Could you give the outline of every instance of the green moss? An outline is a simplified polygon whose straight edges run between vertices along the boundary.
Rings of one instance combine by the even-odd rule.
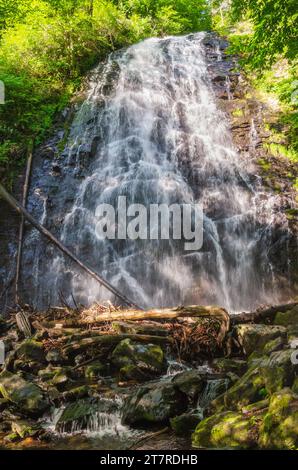
[[[267,172],[271,170],[271,163],[267,161],[263,158],[262,158],[257,161],[257,162],[262,169]]]

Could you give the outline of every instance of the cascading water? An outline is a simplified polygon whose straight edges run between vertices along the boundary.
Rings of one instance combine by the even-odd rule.
[[[267,255],[273,242],[274,210],[268,210],[268,196],[264,197],[249,157],[239,156],[233,145],[226,115],[218,108],[212,84],[204,43],[205,33],[199,33],[191,36],[150,39],[112,55],[106,65],[95,70],[89,86],[89,95],[79,110],[72,125],[67,145],[60,159],[64,180],[54,188],[50,209],[58,205],[52,225],[59,233],[62,241],[124,293],[145,307],[198,303],[204,304],[217,303],[231,310],[251,309],[273,296],[268,286],[272,281],[272,270]],[[184,241],[148,240],[99,240],[95,233],[96,222],[95,211],[98,204],[107,203],[116,207],[118,196],[127,196],[127,202],[144,204],[201,203],[204,211],[204,243],[201,250],[193,252],[183,251]],[[52,260],[45,266],[43,247],[35,252],[35,301],[37,305],[59,303],[58,293],[61,289],[65,295],[72,293],[77,300],[85,304],[101,299],[109,299],[109,293],[101,289],[97,283],[79,271],[55,251],[47,251]],[[219,60],[219,47],[214,60]]]

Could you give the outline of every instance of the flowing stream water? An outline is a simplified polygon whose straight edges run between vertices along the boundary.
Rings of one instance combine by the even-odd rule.
[[[249,155],[239,155],[233,145],[228,117],[219,109],[213,87],[204,42],[206,33],[200,33],[189,36],[149,39],[111,55],[107,63],[94,70],[89,83],[88,96],[76,114],[64,150],[57,161],[59,175],[52,178],[56,183],[50,183],[37,171],[32,189],[31,201],[39,199],[39,218],[59,234],[61,240],[120,290],[144,307],[197,303],[204,304],[219,304],[233,311],[252,309],[261,303],[278,297],[279,293],[274,284],[274,269],[269,254],[276,240],[275,228],[278,200],[265,194]],[[204,212],[204,246],[198,251],[184,251],[184,240],[99,240],[95,233],[97,219],[95,215],[96,207],[103,202],[117,207],[118,196],[127,196],[127,203],[153,204],[201,204]],[[34,253],[27,261],[29,267],[34,258],[34,272],[28,272],[36,305],[59,304],[59,290],[63,291],[66,298],[71,299],[71,295],[84,304],[110,298],[109,293],[67,261],[51,247],[45,247],[37,239],[39,235],[31,233],[27,239],[27,247],[36,246]],[[222,52],[217,44],[215,61],[222,61]],[[286,221],[280,214],[279,226],[283,226],[286,234]],[[251,143],[253,147],[256,137],[252,122]],[[228,74],[226,80],[228,99],[231,94]],[[286,235],[282,247],[287,250]]]

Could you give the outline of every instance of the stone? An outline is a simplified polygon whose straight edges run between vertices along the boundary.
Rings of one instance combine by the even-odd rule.
[[[286,338],[287,332],[286,328],[282,326],[273,325],[251,324],[241,324],[234,327],[234,333],[245,354],[249,355],[253,352],[261,352],[269,341],[273,340],[278,337]]]
[[[187,396],[170,383],[166,382],[160,382],[144,386],[139,388],[127,398],[124,404],[122,418],[124,424],[129,424],[133,425],[138,424],[168,423],[170,418],[174,417],[186,411],[188,404]]]
[[[54,363],[60,364],[65,362],[65,359],[62,354],[58,349],[52,349],[47,353],[46,357],[46,361],[50,363]]]
[[[265,449],[283,449],[292,450],[297,449],[298,443],[298,395],[288,388],[285,388],[273,394],[271,398],[268,411],[264,418],[263,423],[260,429],[259,446]]]
[[[27,382],[19,376],[6,371],[5,371],[0,374],[0,392],[4,398],[15,404],[22,412],[34,415],[40,415],[50,406],[42,391],[35,383]]]
[[[43,346],[44,345],[40,342],[36,341],[32,339],[26,339],[18,346],[15,352],[15,354],[17,358],[27,362],[32,361],[43,363],[45,362],[45,354]]]
[[[270,354],[273,352],[279,351],[279,350],[283,349],[284,346],[286,342],[286,338],[280,336],[270,341],[264,346],[263,351],[264,354]]]
[[[207,382],[206,376],[202,374],[196,370],[189,370],[178,374],[173,377],[172,382],[180,391],[189,397],[192,402],[196,401],[200,392],[202,391]]]
[[[156,375],[162,373],[165,369],[166,364],[163,351],[160,346],[151,344],[143,344],[134,342],[129,339],[123,340],[117,345],[112,354],[111,361],[113,365],[119,372],[121,379],[127,380],[134,379],[142,381],[150,378],[150,375]]]
[[[170,419],[170,423],[171,427],[175,433],[176,435],[184,437],[192,433],[196,428],[196,427],[201,420],[202,419],[202,415],[197,411],[192,411],[194,412],[185,413]]]
[[[102,374],[105,369],[105,367],[103,364],[98,361],[94,361],[85,368],[85,377],[88,379],[95,379],[101,377]]]
[[[255,425],[255,421],[254,419],[237,412],[229,411],[217,414],[205,419],[199,423],[195,431],[192,436],[192,446],[195,448],[209,448],[222,449],[226,448],[231,449],[250,449],[256,447],[256,437],[254,431]]]
[[[282,312],[278,312],[275,317],[274,322],[275,325],[281,325],[287,327],[291,325],[297,325],[298,327],[298,305],[294,307],[294,308],[283,313]]]
[[[217,371],[225,374],[226,373],[232,372],[237,375],[240,376],[244,374],[247,369],[247,363],[246,361],[241,359],[227,358],[216,358],[218,359],[214,359],[212,363],[212,367]]]
[[[262,397],[265,386],[265,382],[264,377],[260,374],[259,367],[252,367],[230,388],[223,394],[211,402],[210,406],[210,410],[219,412],[225,410],[241,410],[243,407],[255,402],[259,401]]]
[[[269,393],[276,392],[287,386],[291,386],[293,383],[295,375],[295,371],[298,367],[297,365],[295,366],[292,362],[292,350],[288,349],[271,353],[270,357],[263,362],[259,367],[260,373],[264,379],[265,386]]]
[[[41,428],[38,423],[34,423],[29,421],[22,420],[18,420],[13,422],[11,428],[13,433],[16,433],[19,437],[23,439],[28,437],[32,437],[38,434],[41,430]]]

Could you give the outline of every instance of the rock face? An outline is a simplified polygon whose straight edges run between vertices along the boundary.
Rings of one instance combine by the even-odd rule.
[[[286,328],[282,326],[278,326],[257,324],[244,324],[235,326],[234,332],[237,340],[242,347],[245,354],[249,355],[253,352],[262,351],[264,347],[269,341],[273,340],[278,337],[285,338],[287,333]]]
[[[33,415],[40,415],[50,406],[42,391],[37,385],[30,382],[27,382],[18,375],[5,371],[0,376],[0,392],[4,398],[13,403],[24,412]]]
[[[163,351],[160,346],[151,344],[146,345],[139,343],[132,342],[130,339],[125,339],[117,345],[112,354],[112,364],[119,370],[120,378],[127,380],[133,379],[141,381],[147,378],[161,373],[165,368],[166,364]]]

